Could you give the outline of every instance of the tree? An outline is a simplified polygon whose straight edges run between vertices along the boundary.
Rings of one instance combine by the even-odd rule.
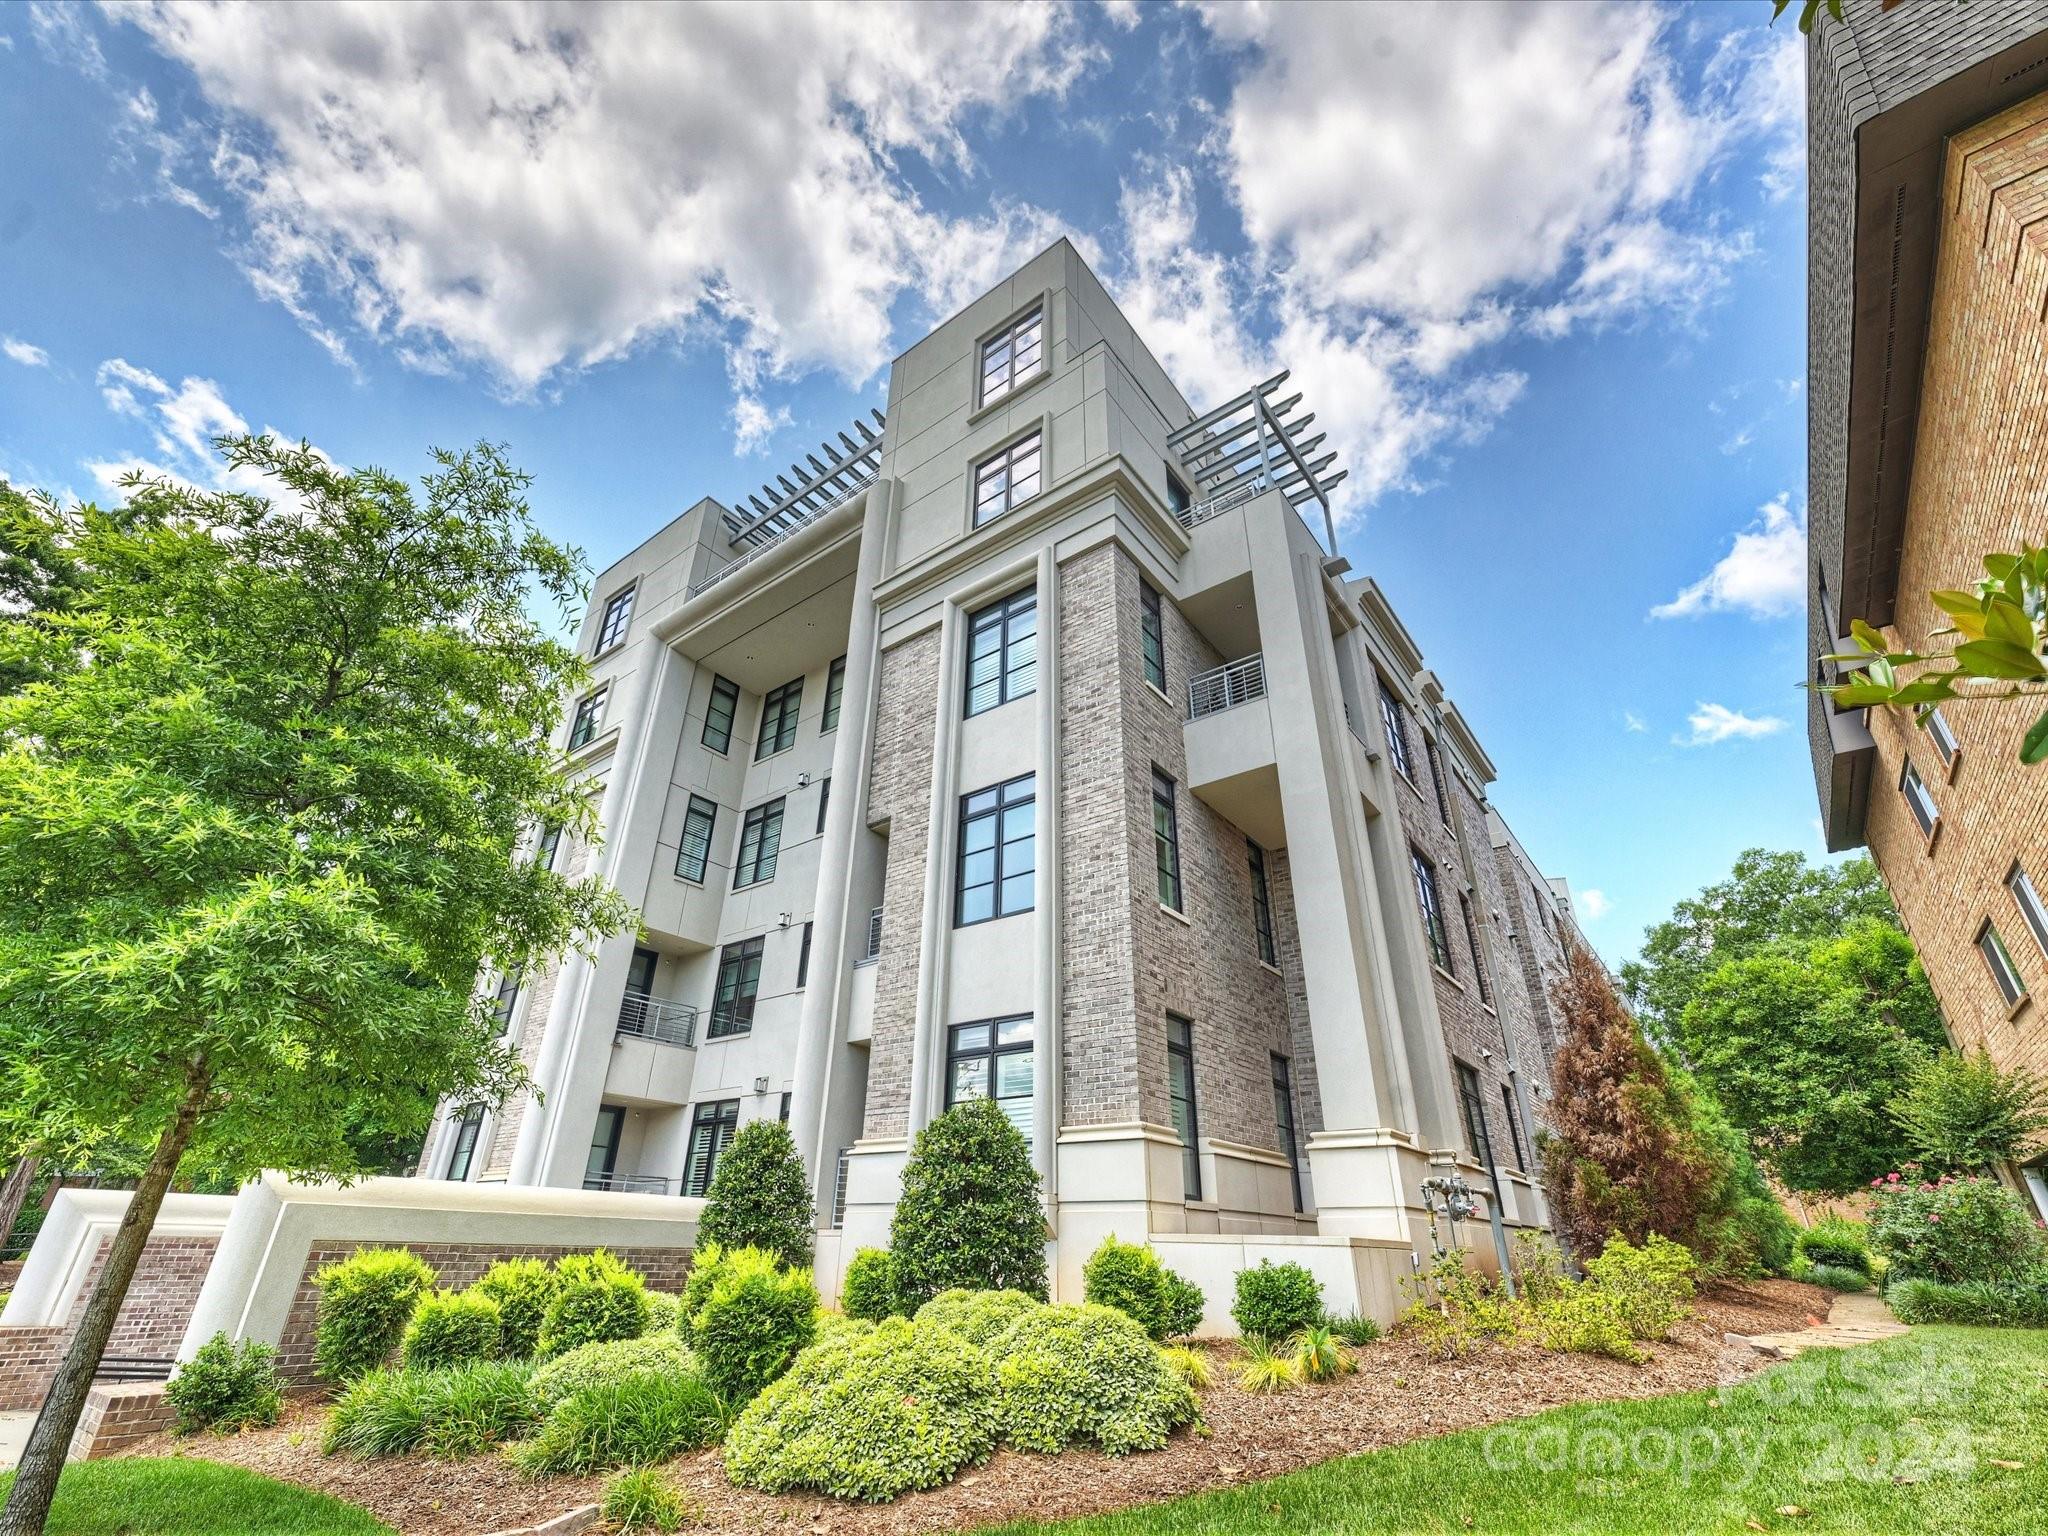
[[[2048,1130],[2048,1082],[2023,1069],[2002,1072],[1983,1050],[1967,1054],[1945,1051],[1928,1056],[1909,1069],[1904,1088],[1885,1106],[1899,1126],[1908,1151],[1933,1174],[1968,1174],[1993,1170],[1998,1164],[2018,1160],[2041,1131]]]
[[[899,1304],[908,1313],[945,1288],[1015,1289],[1043,1299],[1046,1289],[1045,1255],[1046,1225],[1040,1202],[1040,1181],[1024,1138],[993,1100],[974,1097],[941,1114],[917,1134],[903,1175],[901,1195],[892,1219],[891,1248]]]
[[[1902,1161],[1906,1148],[1884,1102],[1897,1083],[1945,1039],[1939,1010],[1909,938],[1886,922],[1864,918],[1836,938],[1788,939],[1722,964],[1702,980],[1676,1024],[1675,1041],[1685,1058],[1747,1136],[1756,1155],[1784,1185],[1796,1190],[1841,1194],[1855,1190]]]
[[[578,559],[537,532],[522,496],[528,481],[491,445],[436,456],[420,495],[381,470],[342,471],[308,447],[242,437],[218,441],[230,465],[269,476],[285,503],[131,479],[128,518],[82,509],[60,535],[91,577],[74,610],[0,616],[0,660],[40,669],[39,680],[0,700],[0,1143],[80,1160],[117,1143],[152,1148],[36,1425],[0,1522],[0,1536],[40,1531],[85,1394],[165,1192],[182,1166],[236,1180],[266,1168],[345,1178],[361,1173],[363,1135],[422,1135],[433,1098],[500,1101],[523,1076],[473,985],[480,966],[516,970],[625,923],[618,895],[512,857],[521,836],[544,824],[594,833],[595,812],[547,741],[581,662],[526,614],[529,586],[567,609],[580,592]]]
[[[733,1249],[752,1246],[772,1253],[789,1266],[809,1268],[815,1253],[815,1208],[803,1162],[787,1126],[775,1120],[755,1120],[742,1127],[719,1158],[700,1219],[697,1239]]]

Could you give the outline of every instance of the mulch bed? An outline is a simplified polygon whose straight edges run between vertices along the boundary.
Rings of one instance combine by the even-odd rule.
[[[1696,1302],[1696,1314],[1641,1367],[1596,1357],[1485,1345],[1454,1362],[1433,1360],[1406,1337],[1383,1340],[1356,1352],[1360,1369],[1337,1382],[1265,1396],[1246,1393],[1234,1382],[1231,1345],[1211,1346],[1217,1380],[1201,1397],[1209,1435],[1181,1433],[1162,1451],[1117,1459],[1082,1450],[1051,1457],[1004,1451],[946,1487],[879,1506],[852,1505],[814,1496],[770,1496],[730,1485],[716,1450],[682,1458],[667,1470],[705,1509],[701,1530],[720,1532],[778,1530],[872,1536],[967,1530],[1011,1520],[1068,1518],[1204,1492],[1427,1436],[1486,1425],[1575,1402],[1638,1398],[1711,1387],[1767,1363],[1746,1349],[1729,1349],[1723,1337],[1794,1330],[1825,1319],[1832,1296],[1816,1287],[1778,1280],[1711,1287]],[[147,1442],[131,1454],[190,1454],[233,1463],[359,1504],[410,1536],[459,1536],[534,1523],[599,1497],[604,1477],[524,1481],[495,1455],[450,1463],[414,1456],[364,1462],[320,1456],[320,1405],[297,1403],[274,1429],[217,1439]]]

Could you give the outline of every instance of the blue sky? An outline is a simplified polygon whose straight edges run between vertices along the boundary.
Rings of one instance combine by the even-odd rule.
[[[1069,6],[797,8],[16,6],[0,20],[0,475],[90,498],[130,464],[215,484],[205,437],[241,425],[309,438],[338,460],[417,473],[429,446],[498,440],[532,473],[542,523],[605,565],[702,493],[732,498],[881,398],[888,357],[1056,234],[1072,234],[1188,394],[1214,400],[1288,365],[1344,457],[1343,552],[1381,582],[1501,770],[1494,798],[1543,866],[1571,880],[1587,930],[1613,963],[1633,952],[1643,928],[1754,844],[1820,852],[1803,732],[1804,159],[1798,35],[1756,4],[1188,7],[1090,3]]]

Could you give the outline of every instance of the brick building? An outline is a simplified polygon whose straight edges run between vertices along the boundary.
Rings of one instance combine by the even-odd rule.
[[[596,852],[545,836],[533,856],[603,874],[639,908],[645,928],[531,978],[484,978],[532,1069],[537,1091],[500,1112],[445,1105],[422,1155],[424,1177],[700,1195],[736,1126],[764,1115],[787,1120],[816,1177],[823,1271],[885,1234],[911,1136],[962,1094],[992,1093],[1030,1140],[1046,1185],[1063,1290],[1102,1235],[1378,1244],[1400,1268],[1426,1232],[1422,1179],[1459,1168],[1517,1225],[1545,1221],[1532,1163],[1557,1035],[1543,992],[1572,930],[1568,894],[1538,872],[1486,798],[1494,766],[1378,588],[1335,555],[1326,495],[1341,475],[1283,374],[1207,415],[1192,410],[1071,245],[1060,241],[895,361],[885,407],[741,502],[701,501],[599,577],[580,640],[596,679],[569,710],[563,744],[599,799],[605,838]]]
[[[1816,657],[1848,648],[1848,624],[1861,617],[1905,647],[1920,648],[1944,622],[1927,594],[1974,584],[1983,554],[2048,539],[2048,89],[2048,3],[1982,0],[1881,10],[1876,0],[1850,0],[1844,23],[1822,16],[1808,53],[1810,176],[1810,640]],[[2048,1072],[2048,910],[2048,776],[2018,764],[2018,742],[2039,708],[2007,701],[1950,706],[1922,729],[1895,713],[1837,708],[1817,692],[1809,704],[1810,735],[1828,847],[1867,845],[1891,887],[1959,1048],[1983,1047],[2001,1064]],[[2038,1165],[2010,1171],[2048,1216],[2048,1189]],[[1841,679],[1833,664],[1816,660],[1815,682]]]

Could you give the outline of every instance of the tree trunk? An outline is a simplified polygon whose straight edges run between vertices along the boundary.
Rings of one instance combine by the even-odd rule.
[[[168,1187],[192,1135],[210,1084],[210,1071],[203,1055],[195,1055],[186,1067],[184,1096],[172,1120],[163,1132],[117,1230],[74,1337],[35,1422],[4,1509],[0,1509],[0,1536],[40,1536],[90,1387]]]
[[[0,1181],[0,1248],[4,1248],[5,1242],[21,1212],[39,1163],[39,1158],[32,1153],[24,1153],[9,1171],[4,1181]]]

